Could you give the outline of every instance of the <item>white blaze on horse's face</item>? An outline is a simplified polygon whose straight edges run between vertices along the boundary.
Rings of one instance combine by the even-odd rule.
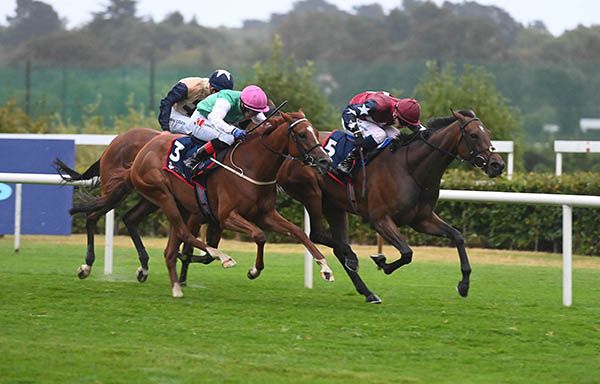
[[[485,128],[481,125],[479,125],[479,129],[483,132],[485,133]]]
[[[317,142],[319,142],[318,137],[317,133],[316,135],[316,130],[311,126],[313,125],[309,125],[306,129],[307,129],[307,131],[311,133],[316,141]]]

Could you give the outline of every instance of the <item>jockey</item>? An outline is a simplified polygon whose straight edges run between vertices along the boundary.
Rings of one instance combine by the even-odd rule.
[[[399,132],[398,128],[407,127],[414,132],[421,128],[420,119],[420,105],[415,99],[409,98],[397,99],[387,92],[381,91],[376,92],[368,91],[354,96],[350,101],[348,106],[342,111],[342,124],[345,130],[355,136],[355,147],[346,158],[338,165],[337,170],[344,174],[349,175],[352,170],[354,161],[359,155],[361,147],[367,153],[383,142],[386,137],[395,137]]]
[[[268,112],[267,96],[261,88],[255,85],[249,85],[241,91],[223,90],[209,96],[200,102],[197,107],[198,116],[191,135],[207,143],[201,147],[195,152],[189,165],[198,162],[233,143],[235,139],[244,139],[246,131],[234,125],[250,120],[257,124],[267,119],[263,112]]]
[[[210,95],[224,89],[233,89],[234,84],[232,76],[228,71],[221,69],[217,69],[209,78],[191,77],[181,79],[177,83],[160,102],[160,112],[158,118],[159,123],[163,131],[175,133],[191,134],[194,123],[197,117],[196,107],[198,102]]]

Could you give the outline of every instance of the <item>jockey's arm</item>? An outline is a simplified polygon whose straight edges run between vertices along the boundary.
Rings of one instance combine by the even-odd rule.
[[[160,110],[158,118],[158,121],[163,131],[169,131],[169,123],[171,111],[172,106],[177,102],[186,98],[188,93],[188,89],[186,85],[182,82],[178,82],[168,93],[160,102]]]
[[[225,133],[231,134],[236,127],[225,122],[224,119],[231,107],[231,105],[224,99],[217,99],[211,111],[207,117],[208,122],[215,128]]]
[[[351,132],[355,134],[359,131],[359,127],[357,121],[359,113],[360,113],[358,109],[358,104],[353,104],[347,106],[342,112],[342,121],[344,129]]]

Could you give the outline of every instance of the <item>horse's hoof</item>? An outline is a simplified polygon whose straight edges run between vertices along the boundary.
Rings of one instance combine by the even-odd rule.
[[[181,298],[183,297],[183,293],[181,289],[181,287],[179,283],[175,283],[172,288],[172,297],[175,298]]]
[[[467,283],[460,281],[458,284],[456,289],[460,296],[466,298],[468,295],[469,287],[469,283]]]
[[[381,254],[376,254],[370,256],[373,261],[374,261],[378,268],[378,270],[383,270],[386,263],[386,259],[385,255]]]
[[[323,279],[328,282],[332,282],[335,281],[335,276],[334,278],[333,272],[329,271],[325,271],[324,273],[323,271],[319,273]]]
[[[84,265],[80,265],[77,270],[77,275],[79,278],[80,279],[84,279],[88,277],[90,275],[91,271],[91,266],[90,266],[86,264],[82,264]]]
[[[137,270],[136,275],[138,282],[142,283],[146,281],[149,275],[148,270],[145,270],[141,267],[140,266]]]
[[[353,272],[358,272],[359,265],[358,264],[358,259],[348,259],[347,257],[344,263],[344,264],[346,268]]]
[[[228,258],[222,262],[222,267],[225,268],[231,268],[235,266],[237,264],[235,260],[231,258]]]
[[[260,272],[261,273],[257,268],[253,267],[252,268],[248,270],[247,277],[252,280],[255,279],[260,276]]]
[[[381,304],[382,302],[382,300],[375,294],[371,293],[365,298],[365,302],[371,304]]]

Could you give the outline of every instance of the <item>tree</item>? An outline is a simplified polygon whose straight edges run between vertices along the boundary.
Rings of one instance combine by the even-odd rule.
[[[3,41],[8,45],[15,46],[32,38],[36,38],[40,36],[44,36],[64,29],[63,24],[53,7],[43,2],[32,0],[17,0],[17,6],[15,12],[15,16],[7,16],[8,25],[3,35]]]
[[[422,117],[448,116],[451,109],[473,109],[491,131],[495,140],[519,140],[522,136],[522,128],[519,110],[509,105],[509,101],[497,90],[491,75],[482,68],[468,65],[463,66],[462,74],[458,74],[454,65],[450,63],[441,70],[434,62],[427,62],[427,72],[421,82],[417,85],[415,93],[422,106]]]
[[[282,45],[280,38],[276,36],[273,42],[272,56],[264,62],[258,63],[254,66],[255,76],[253,82],[264,88],[269,98],[278,104],[287,99],[288,103],[284,110],[295,111],[302,109],[317,129],[322,130],[331,130],[337,126],[338,117],[334,109],[318,86],[313,82],[314,68],[310,61],[304,66],[297,66],[292,56],[284,60],[281,55]]]

